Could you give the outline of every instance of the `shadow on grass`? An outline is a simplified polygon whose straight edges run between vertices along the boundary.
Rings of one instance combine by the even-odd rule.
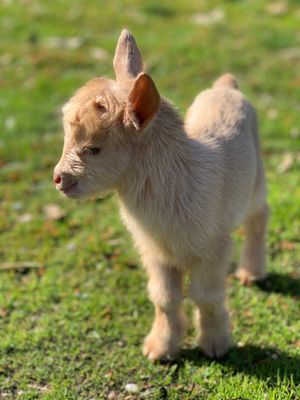
[[[300,371],[299,367],[300,363],[300,356],[293,355],[293,356],[274,348],[268,347],[263,348],[253,345],[246,345],[239,348],[234,348],[229,352],[227,356],[219,360],[214,360],[213,362],[228,368],[234,373],[243,373],[248,375],[255,376],[260,379],[267,380],[272,385],[278,385],[278,379],[283,380],[292,376],[295,383],[300,383]],[[198,348],[183,349],[177,362],[180,368],[184,365],[186,361],[200,367],[211,361],[204,357]]]
[[[269,293],[279,293],[284,295],[288,295],[294,297],[300,298],[300,280],[289,276],[290,275],[280,274],[272,272],[268,274],[268,277],[263,281],[256,283],[257,287],[258,287],[263,291]]]

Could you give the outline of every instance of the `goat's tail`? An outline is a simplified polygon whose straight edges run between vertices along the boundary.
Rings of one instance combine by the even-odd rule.
[[[228,88],[239,89],[239,87],[236,79],[232,74],[228,73],[226,73],[216,80],[213,85],[213,88],[228,87]]]

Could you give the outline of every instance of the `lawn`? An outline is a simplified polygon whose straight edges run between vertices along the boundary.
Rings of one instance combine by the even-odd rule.
[[[0,59],[0,118],[2,122],[0,140],[0,399],[143,399],[282,400],[300,398],[300,55],[300,9],[298,1],[243,0],[239,1],[160,0],[132,1],[75,0],[71,1],[5,0],[0,3],[1,26]],[[123,27],[129,28],[136,37],[147,67],[161,93],[173,101],[182,115],[197,93],[211,84],[218,75],[229,70],[237,76],[242,90],[257,108],[260,121],[261,139],[268,183],[269,201],[272,211],[268,237],[268,279],[261,285],[242,288],[231,273],[228,277],[228,298],[235,346],[222,361],[207,360],[196,347],[196,333],[191,325],[178,361],[162,364],[152,364],[140,354],[143,339],[152,324],[153,308],[147,297],[145,275],[127,232],[120,222],[116,195],[100,200],[78,202],[62,198],[52,185],[52,170],[59,158],[63,140],[60,108],[74,91],[93,76],[113,76],[112,65],[114,46]],[[236,263],[243,234],[241,230],[236,233],[232,264]],[[186,300],[187,313],[192,314],[192,305]]]

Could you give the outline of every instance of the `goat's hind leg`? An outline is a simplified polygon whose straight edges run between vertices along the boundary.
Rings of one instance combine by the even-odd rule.
[[[266,262],[265,239],[269,212],[269,208],[266,203],[262,208],[255,212],[250,214],[244,221],[245,234],[246,236],[245,241],[236,275],[243,285],[248,285],[255,281],[262,280],[266,277]]]

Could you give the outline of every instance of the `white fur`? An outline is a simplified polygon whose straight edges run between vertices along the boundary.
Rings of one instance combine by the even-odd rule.
[[[198,344],[209,357],[222,357],[230,348],[229,320],[225,305],[225,281],[230,253],[231,231],[245,221],[246,241],[237,275],[244,284],[265,277],[265,257],[264,242],[267,220],[266,192],[263,166],[261,161],[255,111],[239,90],[233,76],[227,74],[220,78],[212,88],[199,94],[189,109],[184,124],[172,105],[166,99],[161,99],[151,78],[141,71],[143,63],[133,37],[127,31],[121,35],[114,60],[117,82],[101,79],[91,81],[74,96],[65,108],[64,122],[67,129],[63,154],[54,174],[62,179],[57,188],[61,190],[74,181],[76,190],[65,193],[71,197],[86,197],[100,194],[105,190],[116,190],[119,196],[122,219],[131,233],[149,276],[149,295],[155,306],[156,317],[151,331],[144,343],[144,354],[152,360],[176,356],[184,330],[184,316],[180,308],[182,297],[182,280],[185,273],[190,275],[189,294],[198,307],[198,322],[201,332]],[[100,142],[101,155],[85,157],[80,152],[84,145],[98,146]],[[93,101],[100,97],[108,111],[100,114]],[[71,155],[75,148],[79,150],[79,167]]]

